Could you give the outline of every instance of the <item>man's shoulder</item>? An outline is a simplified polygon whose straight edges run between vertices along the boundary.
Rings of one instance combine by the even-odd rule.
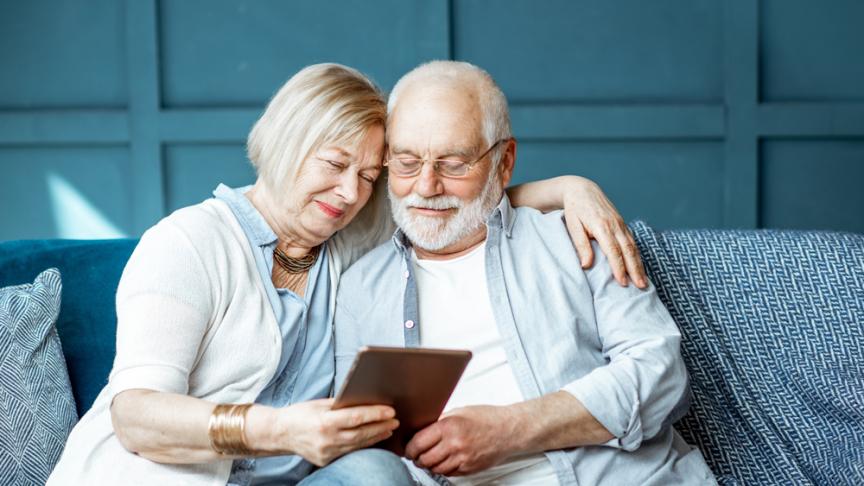
[[[514,220],[514,223],[518,224],[521,219],[523,223],[526,221],[542,221],[546,222],[551,221],[559,221],[563,219],[563,210],[557,210],[544,213],[537,209],[525,206],[511,208]]]
[[[361,257],[346,270],[342,277],[342,283],[340,283],[340,288],[360,284],[362,285],[371,280],[372,284],[377,280],[370,276],[380,277],[387,272],[398,268],[400,261],[399,255],[392,241],[387,241],[373,249]]]
[[[564,214],[562,210],[558,210],[545,213],[533,208],[527,207],[514,207],[512,215],[512,224],[511,231],[520,236],[537,236],[545,241],[555,237],[563,242],[570,241],[564,222]]]
[[[510,238],[504,238],[501,243],[506,248],[513,252],[518,252],[520,257],[517,261],[530,264],[527,268],[534,269],[549,265],[548,271],[576,275],[583,274],[582,266],[565,223],[563,210],[558,210],[545,213],[532,208],[519,207],[513,209],[510,232]],[[594,252],[600,251],[598,247],[594,246]]]

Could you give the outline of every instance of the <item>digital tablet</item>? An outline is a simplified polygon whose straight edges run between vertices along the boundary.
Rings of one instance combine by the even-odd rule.
[[[393,407],[400,425],[391,437],[375,445],[404,456],[404,447],[415,433],[438,419],[472,355],[470,351],[423,348],[409,348],[368,346],[360,349],[335,400],[334,409],[360,405],[386,404]]]

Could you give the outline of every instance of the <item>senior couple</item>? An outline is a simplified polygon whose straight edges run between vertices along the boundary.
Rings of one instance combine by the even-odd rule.
[[[486,72],[467,63],[436,61],[419,67],[399,80],[386,105],[379,90],[358,71],[334,64],[314,65],[299,72],[278,91],[249,135],[248,153],[259,177],[253,186],[235,189],[219,185],[210,200],[175,212],[144,233],[122,275],[117,295],[117,354],[107,385],[74,429],[48,484],[611,484],[715,484],[699,451],[688,446],[670,425],[686,411],[687,377],[679,352],[680,333],[644,275],[632,238],[611,204],[593,183],[573,176],[508,188],[516,157],[506,99]],[[391,407],[380,405],[331,410],[333,389],[341,384],[358,348],[368,344],[472,349],[474,356],[440,420],[413,436],[403,458],[369,446],[391,435],[399,423]]]

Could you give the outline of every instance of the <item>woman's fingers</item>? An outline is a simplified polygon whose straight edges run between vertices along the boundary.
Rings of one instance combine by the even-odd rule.
[[[375,405],[371,406],[359,406],[336,410],[332,410],[327,413],[328,418],[334,425],[340,429],[349,429],[358,427],[364,424],[384,421],[395,417],[395,410],[391,407],[384,405]]]
[[[389,437],[399,424],[398,420],[394,419],[390,419],[380,422],[367,424],[351,429],[341,430],[338,434],[338,441],[348,446],[354,448],[364,447],[376,443],[384,438]]]
[[[630,278],[638,287],[643,289],[647,287],[648,281],[638,248],[628,228],[626,226],[617,228],[616,234],[616,238],[622,251],[624,262],[626,267],[626,271]]]
[[[628,282],[627,276],[627,272],[621,247],[617,239],[610,228],[603,223],[596,231],[592,230],[593,236],[599,245],[609,264],[612,272],[617,282],[622,286],[626,286]]]
[[[565,218],[566,226],[571,239],[579,257],[583,269],[590,268],[593,263],[594,256],[589,236],[581,221],[576,218]]]
[[[287,432],[282,436],[285,443],[285,449],[303,457],[312,463],[321,466],[350,451],[371,445],[389,436],[398,426],[399,422],[394,418],[395,412],[392,407],[382,405],[353,407],[331,411],[333,399],[325,399],[303,402],[281,409],[286,418],[283,430]]]

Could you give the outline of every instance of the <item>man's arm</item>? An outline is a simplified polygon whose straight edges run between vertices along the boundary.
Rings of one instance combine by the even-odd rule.
[[[517,454],[539,453],[543,451],[606,443],[615,437],[597,421],[579,401],[568,392],[560,391],[539,398],[507,406],[473,406],[456,409],[445,415],[437,422],[416,434],[406,449],[406,456],[418,465],[440,474],[451,475],[462,475],[477,472],[492,467]]]
[[[605,445],[631,451],[636,450],[643,441],[655,437],[669,422],[668,418],[686,403],[688,376],[680,351],[681,335],[676,324],[659,298],[653,284],[645,290],[619,287],[601,254],[598,264],[585,272],[592,294],[598,335],[602,346],[601,351],[608,364],[594,369],[584,376],[564,386],[564,390],[576,397],[600,423],[616,437]]]
[[[562,387],[560,391],[506,407],[470,407],[454,410],[435,424],[417,434],[406,450],[419,465],[441,474],[469,474],[495,465],[517,454],[588,445],[603,445],[632,451],[659,432],[686,392],[687,376],[679,350],[680,334],[674,322],[660,302],[652,285],[645,291],[617,285],[605,259],[600,253],[598,262],[585,273],[593,295],[598,333],[607,364]]]

